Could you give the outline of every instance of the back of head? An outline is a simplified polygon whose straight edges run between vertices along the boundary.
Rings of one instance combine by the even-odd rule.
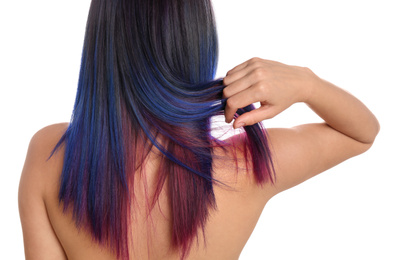
[[[180,250],[182,258],[186,256],[197,233],[198,228],[204,228],[208,215],[208,208],[215,206],[215,198],[213,193],[212,156],[213,147],[222,144],[210,135],[210,117],[223,113],[224,103],[222,96],[223,85],[221,80],[214,80],[217,61],[217,36],[212,8],[209,0],[92,0],[87,25],[77,94],[71,123],[55,149],[65,143],[65,157],[58,200],[63,203],[64,209],[73,208],[75,224],[90,233],[95,241],[109,248],[120,258],[127,258],[130,240],[128,216],[134,207],[134,191],[133,187],[134,175],[154,145],[163,155],[158,177],[156,192],[150,204],[154,206],[167,178],[172,214],[172,244]],[[266,138],[260,126],[245,126],[248,153],[251,157],[255,175],[259,183],[271,180],[270,161]],[[246,107],[236,112],[241,114],[254,108]]]
[[[150,0],[146,1],[132,0],[96,0],[92,2],[89,15],[85,43],[85,49],[100,58],[106,58],[104,65],[111,64],[116,57],[119,63],[129,63],[135,69],[141,69],[137,72],[159,75],[155,80],[165,84],[196,84],[212,80],[216,69],[217,55],[217,37],[214,19],[210,1],[180,0]],[[104,57],[105,52],[111,56]],[[119,69],[128,69],[127,66]]]

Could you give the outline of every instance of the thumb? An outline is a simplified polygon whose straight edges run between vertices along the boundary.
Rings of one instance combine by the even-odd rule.
[[[235,120],[232,127],[237,128],[241,127],[255,124],[267,119],[273,118],[277,113],[275,113],[275,107],[265,106],[260,107],[260,108],[244,113],[235,119]]]

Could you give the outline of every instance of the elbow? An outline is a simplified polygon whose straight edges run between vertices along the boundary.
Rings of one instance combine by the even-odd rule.
[[[372,121],[367,125],[367,136],[365,136],[361,139],[359,138],[358,140],[362,143],[366,145],[370,145],[368,146],[371,147],[375,140],[380,130],[380,126],[379,122],[375,116],[373,115]]]
[[[365,152],[371,148],[374,143],[377,136],[380,130],[380,125],[377,119],[376,118],[374,124],[370,127],[369,132],[370,130],[370,134],[368,138],[362,142],[363,144],[363,150],[361,153]]]
[[[378,120],[377,119],[376,117],[375,120],[375,131],[374,140],[378,134],[380,130],[380,125]]]
[[[365,135],[362,139],[357,139],[359,146],[358,145],[359,151],[358,149],[358,154],[361,154],[369,150],[373,145],[378,134],[380,130],[380,125],[377,119],[374,116],[373,124],[369,124],[368,127],[368,134],[367,138]]]
[[[370,130],[371,131],[370,142],[368,143],[372,144],[370,146],[373,144],[380,130],[380,126],[379,122],[375,116],[373,114],[374,120],[372,121],[374,121],[372,126]]]

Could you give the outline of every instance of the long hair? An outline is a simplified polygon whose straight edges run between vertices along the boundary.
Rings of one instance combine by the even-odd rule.
[[[218,52],[217,32],[210,0],[92,0],[87,23],[76,99],[70,125],[53,151],[63,145],[65,149],[64,162],[60,179],[59,200],[65,210],[72,208],[76,226],[87,230],[95,241],[111,250],[120,259],[128,259],[131,240],[130,215],[134,210],[134,174],[142,174],[142,163],[153,147],[160,151],[162,158],[157,177],[155,193],[149,207],[153,207],[164,187],[167,191],[172,217],[172,246],[180,252],[181,259],[187,256],[199,229],[204,229],[210,209],[216,207],[213,185],[217,182],[212,175],[213,149],[224,144],[211,136],[210,119],[214,116],[223,114],[225,101],[222,97],[222,80],[215,80]],[[246,153],[250,159],[256,180],[260,184],[273,180],[271,161],[266,136],[260,125],[245,126]],[[253,110],[252,105],[238,110],[238,114]]]

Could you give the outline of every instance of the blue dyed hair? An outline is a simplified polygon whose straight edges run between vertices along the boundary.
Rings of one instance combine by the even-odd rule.
[[[55,148],[65,145],[64,164],[60,181],[59,200],[65,210],[72,208],[76,227],[86,229],[98,243],[110,249],[119,259],[129,259],[130,233],[129,213],[134,211],[134,174],[144,174],[138,170],[154,145],[162,153],[162,159],[152,206],[157,200],[162,189],[166,189],[171,202],[172,222],[172,245],[179,251],[182,258],[186,257],[199,228],[205,227],[209,209],[216,206],[213,190],[214,179],[212,175],[213,148],[224,144],[211,136],[210,119],[214,116],[223,114],[225,102],[222,98],[223,80],[215,80],[218,52],[216,27],[210,0],[92,0],[87,23],[77,94],[72,117],[69,127]],[[244,127],[246,134],[246,150],[250,156],[255,177],[260,184],[272,179],[271,163],[266,136],[259,124]],[[238,114],[253,110],[252,105],[238,110]]]

